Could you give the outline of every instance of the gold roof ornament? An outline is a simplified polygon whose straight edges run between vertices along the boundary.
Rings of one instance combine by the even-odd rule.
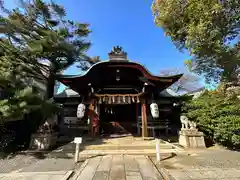
[[[119,46],[114,46],[111,51],[112,52],[108,53],[109,57],[109,60],[112,61],[116,61],[123,60],[128,61],[127,58],[127,53],[123,51],[123,48]]]

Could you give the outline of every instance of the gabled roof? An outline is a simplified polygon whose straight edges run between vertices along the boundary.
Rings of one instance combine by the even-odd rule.
[[[169,88],[166,89],[160,92],[160,95],[164,97],[175,97],[188,96],[192,96],[197,97],[203,93],[205,89],[206,88],[203,87],[199,88],[193,91],[185,92],[187,91],[179,93],[178,93],[173,90]]]
[[[179,94],[168,88],[160,92],[160,95],[164,97],[176,97],[181,96]]]

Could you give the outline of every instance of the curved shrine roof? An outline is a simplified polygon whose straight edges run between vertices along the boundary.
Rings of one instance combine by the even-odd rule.
[[[80,75],[58,75],[57,79],[64,84],[79,93],[86,93],[88,90],[88,85],[90,84],[96,87],[102,88],[105,85],[110,85],[118,87],[120,85],[125,85],[127,84],[131,86],[142,86],[145,82],[150,85],[155,86],[161,88],[158,90],[163,90],[170,86],[181,78],[182,74],[171,76],[156,76],[151,74],[144,66],[140,64],[135,62],[131,62],[127,60],[110,60],[108,61],[102,61],[95,64],[90,67],[87,71]],[[119,68],[121,71],[121,77],[124,76],[120,82],[116,82],[116,73],[119,72]]]
[[[156,76],[150,73],[147,68],[140,64],[135,62],[125,61],[113,61],[107,60],[109,61],[102,61],[97,63],[93,65],[86,71],[82,74],[76,75],[58,75],[58,80],[62,81],[63,83],[68,81],[69,80],[77,78],[85,77],[93,71],[96,67],[97,69],[99,65],[112,65],[112,67],[129,67],[137,69],[142,72],[143,76],[149,79],[154,80],[158,80],[162,81],[166,80],[166,82],[170,82],[178,80],[183,74],[180,74],[172,76]]]

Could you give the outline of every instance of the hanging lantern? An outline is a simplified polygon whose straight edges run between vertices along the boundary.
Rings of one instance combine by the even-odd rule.
[[[105,102],[105,97],[103,97],[102,100],[102,102]]]
[[[152,103],[150,106],[150,110],[153,117],[154,118],[158,118],[159,116],[159,112],[158,105],[156,103]]]
[[[112,96],[112,102],[115,103],[115,96]]]
[[[81,119],[82,118],[83,118],[85,114],[86,106],[84,104],[80,103],[77,108],[77,118]]]

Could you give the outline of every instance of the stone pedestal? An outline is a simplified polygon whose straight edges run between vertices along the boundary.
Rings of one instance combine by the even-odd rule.
[[[31,139],[30,145],[30,149],[36,149],[43,150],[47,150],[56,145],[57,140],[58,136],[58,133],[56,132],[53,132],[49,133],[38,133],[32,134]]]
[[[207,147],[205,145],[204,136],[202,132],[200,132],[196,129],[181,129],[179,132],[179,144],[186,148],[203,148]]]

